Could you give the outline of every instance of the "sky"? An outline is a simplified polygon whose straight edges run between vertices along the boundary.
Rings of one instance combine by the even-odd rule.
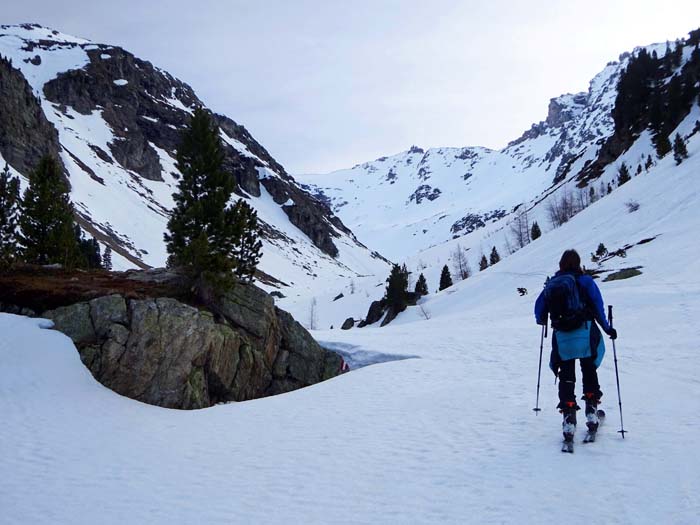
[[[619,54],[638,46],[685,36],[689,30],[700,27],[700,2],[680,0],[665,2],[641,0],[496,0],[484,1],[412,0],[258,0],[143,1],[25,0],[3,2],[0,23],[34,22],[101,43],[119,45],[162,68],[191,85],[207,106],[240,122],[291,173],[324,173],[403,151],[410,147],[477,146],[500,148],[546,117],[549,100],[563,93],[585,91],[591,78]]]

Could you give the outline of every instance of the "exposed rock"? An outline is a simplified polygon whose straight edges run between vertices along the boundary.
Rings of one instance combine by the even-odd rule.
[[[487,221],[494,221],[503,218],[506,214],[505,210],[498,209],[482,214],[468,214],[453,224],[450,229],[454,236],[465,235],[477,230],[486,226]]]
[[[334,302],[342,298],[344,298],[344,294],[342,293],[338,294],[336,297],[335,296],[333,300]]]
[[[365,318],[357,327],[363,327],[381,320],[385,312],[386,307],[384,300],[380,300],[372,302],[370,306],[367,314]]]
[[[570,121],[578,115],[585,106],[587,102],[587,93],[579,93],[575,95],[564,95],[550,100],[548,111],[548,115],[545,122],[549,127],[559,127]]]
[[[206,310],[170,297],[147,297],[149,290],[160,291],[181,287],[181,275],[161,269],[144,272],[131,271],[111,283],[130,289],[128,294],[118,293],[106,295],[44,311],[40,316],[53,320],[56,328],[74,340],[84,363],[101,383],[122,395],[151,404],[171,408],[191,409],[207,407],[220,402],[247,400],[290,391],[331,378],[343,371],[343,362],[339,355],[322,348],[291,315],[275,306],[272,297],[253,285],[240,283],[223,295],[211,294],[212,304]],[[20,313],[23,307],[0,303],[0,309]],[[142,287],[136,296],[126,283],[131,281]]]
[[[442,193],[440,189],[431,187],[430,185],[425,184],[419,186],[409,198],[409,202],[414,201],[419,204],[425,199],[432,201],[437,199]]]
[[[352,317],[351,318],[347,318],[344,322],[341,327],[342,330],[348,330],[354,327],[355,321]]]
[[[31,88],[19,70],[15,69],[6,59],[0,57],[0,127],[0,153],[11,166],[24,175],[28,175],[34,168],[43,155],[50,154],[60,161],[58,135],[54,127],[49,123],[44,114],[39,101],[33,93]]]

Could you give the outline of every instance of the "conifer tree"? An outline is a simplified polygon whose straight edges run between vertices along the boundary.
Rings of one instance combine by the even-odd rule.
[[[25,262],[35,264],[49,264],[58,263],[70,268],[80,264],[81,256],[79,244],[75,234],[75,225],[72,205],[70,201],[68,188],[62,177],[59,165],[53,157],[45,156],[40,161],[38,167],[29,175],[29,186],[23,196],[23,210],[20,218],[21,240]]]
[[[261,256],[262,242],[258,239],[259,231],[257,212],[244,199],[239,199],[234,206],[226,210],[227,220],[233,223],[231,230],[236,241],[233,254],[236,274],[240,279],[248,282],[252,281]]]
[[[630,180],[631,178],[627,165],[623,162],[619,169],[618,170],[618,186],[621,186]]]
[[[678,166],[688,157],[688,152],[686,147],[685,142],[678,132],[674,137],[673,148],[673,152],[675,161]]]
[[[500,256],[495,246],[492,249],[489,260],[491,266],[498,263],[500,260]]]
[[[19,255],[19,248],[18,225],[20,209],[20,190],[19,179],[10,175],[9,167],[6,163],[4,170],[0,174],[0,267],[7,266],[17,259]]]
[[[79,266],[91,269],[102,269],[102,258],[99,244],[95,238],[88,239],[83,236],[79,226],[75,225],[75,234],[79,247],[81,256]]]
[[[415,289],[415,293],[419,298],[429,293],[427,282],[422,272],[416,282]]]
[[[589,200],[591,204],[597,201],[598,199],[597,195],[593,186],[591,186],[589,192]]]
[[[113,267],[112,262],[112,251],[111,247],[107,244],[104,251],[102,261],[102,267],[108,271],[112,271]]]
[[[439,285],[439,291],[443,290],[453,285],[453,283],[449,269],[447,265],[445,265],[442,270]]]
[[[485,255],[482,255],[482,257],[479,263],[479,267],[480,271],[482,271],[489,267],[488,261]]]
[[[541,237],[541,230],[536,220],[533,224],[531,231],[531,238],[533,241],[540,237]]]
[[[387,280],[387,285],[385,291],[385,299],[388,306],[393,308],[396,313],[404,310],[407,304],[406,292],[408,287],[408,274],[405,265],[402,267],[394,263],[390,275]]]
[[[645,164],[645,170],[648,171],[653,165],[653,160],[651,156],[652,155],[648,155]]]
[[[165,236],[170,266],[186,268],[196,279],[203,277],[223,286],[231,286],[233,270],[243,279],[252,280],[260,256],[261,244],[258,238],[257,214],[242,200],[231,206],[227,206],[235,187],[235,179],[223,169],[224,153],[221,144],[218,127],[208,113],[201,108],[196,108],[177,150],[177,167],[182,175],[174,199],[176,204],[168,224],[168,232]]]
[[[666,133],[660,132],[654,138],[654,142],[658,158],[661,159],[672,150],[671,143]]]

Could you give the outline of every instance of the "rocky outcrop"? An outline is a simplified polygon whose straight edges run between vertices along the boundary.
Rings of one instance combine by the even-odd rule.
[[[203,408],[222,402],[248,400],[291,391],[334,377],[345,369],[342,357],[318,345],[308,332],[286,312],[275,307],[273,298],[254,285],[239,283],[228,293],[212,296],[212,303],[206,307],[173,295],[182,292],[183,286],[180,276],[167,271],[157,270],[145,272],[132,271],[110,279],[81,281],[82,276],[68,277],[62,272],[39,272],[37,284],[0,278],[0,311],[36,315],[53,320],[55,328],[73,339],[83,362],[102,384],[120,394],[143,402],[168,408],[189,409]],[[12,288],[18,286],[29,293],[23,294]],[[41,304],[59,305],[46,310]],[[76,296],[84,299],[73,303]],[[105,290],[116,292],[103,295]]]
[[[0,57],[0,128],[0,153],[11,166],[21,173],[26,175],[30,173],[43,155],[50,154],[59,159],[59,148],[58,135],[56,130],[47,120],[41,108],[40,102],[33,93],[31,88],[19,70],[15,69],[8,60]]]

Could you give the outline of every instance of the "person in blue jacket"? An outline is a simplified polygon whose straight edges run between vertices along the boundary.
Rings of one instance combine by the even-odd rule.
[[[572,274],[576,279],[581,299],[586,304],[585,320],[579,328],[569,331],[553,329],[550,368],[559,378],[559,408],[564,417],[563,426],[565,440],[573,438],[576,422],[576,412],[580,407],[576,404],[575,387],[575,361],[579,360],[581,369],[587,426],[590,431],[595,432],[598,427],[597,407],[603,394],[598,383],[597,369],[601,364],[605,351],[604,341],[598,326],[613,339],[617,339],[617,331],[610,326],[606,317],[602,295],[593,278],[582,271],[579,253],[572,249],[564,252],[559,262],[559,271],[554,275]],[[535,315],[537,324],[543,325],[547,323],[549,313],[544,291],[537,298],[535,306]]]

